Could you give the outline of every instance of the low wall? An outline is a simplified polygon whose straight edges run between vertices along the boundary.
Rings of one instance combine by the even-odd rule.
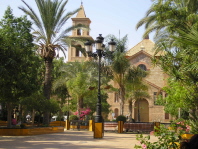
[[[39,127],[37,128],[27,128],[23,129],[19,128],[4,128],[0,129],[0,136],[20,136],[35,135],[46,134],[53,133],[64,132],[64,127]]]

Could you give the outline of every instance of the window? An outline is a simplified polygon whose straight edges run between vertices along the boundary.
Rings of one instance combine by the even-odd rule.
[[[138,67],[145,71],[147,70],[146,66],[144,64],[140,64],[139,66],[138,64]]]
[[[81,45],[77,45],[76,48],[76,52],[75,56],[78,57],[82,56],[81,55],[80,48],[81,50]]]
[[[161,104],[157,104],[157,98],[163,98],[163,96],[162,92],[155,92],[154,91],[153,96],[154,105],[159,105]]]
[[[118,113],[119,111],[116,107],[114,111],[115,115],[114,118],[117,118],[118,117]]]
[[[82,29],[77,29],[77,35],[82,35]]]
[[[80,52],[77,48],[76,50],[76,57],[79,57],[80,53]]]
[[[114,103],[115,101],[115,103],[119,102],[119,100],[118,93],[115,93]]]
[[[169,113],[165,113],[165,119],[169,119]]]

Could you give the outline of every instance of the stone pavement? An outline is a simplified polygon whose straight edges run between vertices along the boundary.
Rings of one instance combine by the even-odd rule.
[[[94,139],[93,136],[93,132],[85,131],[81,131],[70,130],[60,133],[49,134],[30,136],[0,136],[0,149],[133,149],[135,144],[138,144],[138,141],[136,139],[136,134],[125,134],[127,133],[120,134],[112,132],[105,132],[104,134],[104,138],[102,139]],[[158,139],[153,136],[151,136],[151,141],[155,141]]]

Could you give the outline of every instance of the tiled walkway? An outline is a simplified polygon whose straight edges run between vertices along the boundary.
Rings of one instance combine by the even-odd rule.
[[[109,132],[105,132],[104,137],[103,139],[93,139],[93,132],[85,131],[76,131],[71,130],[61,133],[50,134],[31,136],[0,136],[0,149],[133,149],[135,144],[138,144],[138,141],[136,139],[136,134],[124,134],[126,133],[121,134]],[[155,137],[151,136],[151,140],[155,141],[157,140]]]

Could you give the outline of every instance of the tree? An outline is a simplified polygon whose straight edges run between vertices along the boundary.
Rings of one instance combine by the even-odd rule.
[[[132,67],[126,77],[128,78],[126,79],[130,81],[128,83],[127,81],[125,85],[126,87],[126,93],[125,98],[127,99],[129,106],[128,104],[129,116],[129,121],[132,121],[132,103],[135,101],[137,101],[139,106],[139,100],[143,99],[144,98],[148,98],[150,97],[147,91],[148,91],[148,87],[144,79],[148,74],[147,72],[143,70],[138,67]],[[138,120],[140,120],[139,107],[138,108]]]
[[[92,67],[90,62],[69,62],[62,66],[62,67],[60,70],[61,74],[62,74],[54,84],[54,88],[56,88],[64,85],[68,90],[71,97],[77,101],[77,106],[78,118],[80,115],[80,110],[85,107],[83,105],[83,100],[85,96],[89,96],[91,93],[89,89],[88,89],[91,83],[94,87],[96,85],[96,81],[97,81],[92,75],[91,68],[94,68]],[[66,71],[69,70],[71,71]]]
[[[51,91],[51,86],[52,68],[52,64],[53,60],[58,54],[59,50],[61,50],[64,54],[66,49],[65,44],[69,44],[68,42],[66,43],[62,41],[69,38],[67,35],[67,33],[74,29],[81,27],[82,27],[82,25],[78,25],[70,27],[64,29],[64,26],[67,20],[73,15],[79,11],[81,9],[77,9],[71,12],[64,14],[65,12],[65,7],[68,1],[69,0],[35,0],[37,7],[39,11],[39,15],[37,15],[35,11],[23,0],[22,1],[26,6],[28,8],[20,7],[18,8],[22,10],[22,11],[30,17],[33,22],[35,26],[35,28],[33,34],[35,37],[35,41],[39,47],[39,52],[40,56],[44,59],[45,63],[44,90],[44,95],[47,101],[48,100],[50,99]],[[49,111],[46,111],[44,119],[44,124],[49,124]]]
[[[86,108],[90,108],[93,113],[96,109],[93,109],[93,103],[95,106],[96,100],[94,102],[93,99],[96,99],[97,91],[95,90],[90,90],[90,87],[96,88],[98,82],[97,73],[98,73],[96,68],[99,66],[94,62],[90,61],[85,61],[87,62],[69,62],[64,65],[60,69],[61,75],[54,83],[53,88],[55,89],[59,87],[60,86],[66,86],[67,89],[73,101],[72,102],[76,105],[78,116],[79,118],[81,111],[81,109]],[[106,84],[109,80],[105,77],[101,79],[102,83],[102,84]],[[71,71],[66,71],[69,70]]]
[[[156,54],[160,52],[163,53],[163,56],[155,58],[153,62],[157,65],[160,65],[164,72],[168,74],[172,78],[187,89],[193,98],[194,104],[198,105],[197,102],[197,78],[198,80],[197,73],[196,65],[197,59],[197,48],[196,43],[197,33],[197,21],[198,19],[197,14],[198,10],[197,5],[198,5],[198,1],[194,0],[183,1],[175,0],[165,0],[167,1],[160,0],[156,0],[149,10],[145,18],[144,18],[137,24],[137,28],[145,24],[146,30],[144,35],[146,35],[150,32],[156,30],[156,38],[155,36],[157,50]],[[191,112],[191,114],[195,113],[195,107]],[[173,84],[169,84],[170,86]],[[185,99],[188,100],[188,98]]]
[[[197,15],[198,7],[197,9],[198,2],[195,0],[182,0],[184,1],[178,0],[154,0],[152,5],[147,12],[145,17],[140,20],[137,24],[136,27],[137,29],[143,25],[145,24],[145,28],[146,30],[144,34],[144,37],[148,35],[150,33],[154,31],[156,31],[156,37],[158,37],[162,35],[162,38],[165,39],[167,34],[169,35],[172,34],[176,33],[176,29],[181,28],[185,29],[187,25],[191,25],[195,23],[197,19]]]
[[[179,116],[179,112],[178,114],[179,109],[183,111],[189,112],[189,109],[191,109],[195,106],[196,106],[192,101],[192,96],[188,89],[180,83],[173,78],[169,78],[169,86],[163,88],[163,89],[167,94],[168,95],[164,98],[158,98],[157,100],[157,104],[166,106],[165,107],[165,109],[164,109],[166,113],[170,113],[171,115],[176,117],[177,119]]]
[[[0,39],[1,43],[0,48],[0,53],[1,57],[0,64],[0,99],[2,103],[6,103],[8,113],[7,117],[8,123],[8,127],[11,127],[11,114],[13,107],[17,105],[21,99],[31,95],[37,88],[36,83],[37,72],[37,68],[35,64],[38,59],[35,55],[33,49],[33,40],[32,36],[30,32],[31,26],[31,22],[28,21],[26,17],[21,17],[17,18],[13,16],[12,11],[10,7],[8,7],[3,18],[0,22]]]
[[[106,38],[111,39],[113,38],[114,40],[117,44],[116,49],[113,55],[113,59],[111,64],[110,67],[111,73],[112,71],[113,81],[116,82],[118,85],[118,89],[120,101],[120,115],[123,115],[124,111],[124,106],[126,91],[126,84],[133,84],[138,77],[138,76],[133,75],[131,74],[139,72],[137,71],[133,68],[130,65],[129,61],[125,56],[126,52],[127,36],[122,37],[124,38],[118,39],[113,35],[110,35]],[[138,70],[142,71],[140,69],[136,69]]]

